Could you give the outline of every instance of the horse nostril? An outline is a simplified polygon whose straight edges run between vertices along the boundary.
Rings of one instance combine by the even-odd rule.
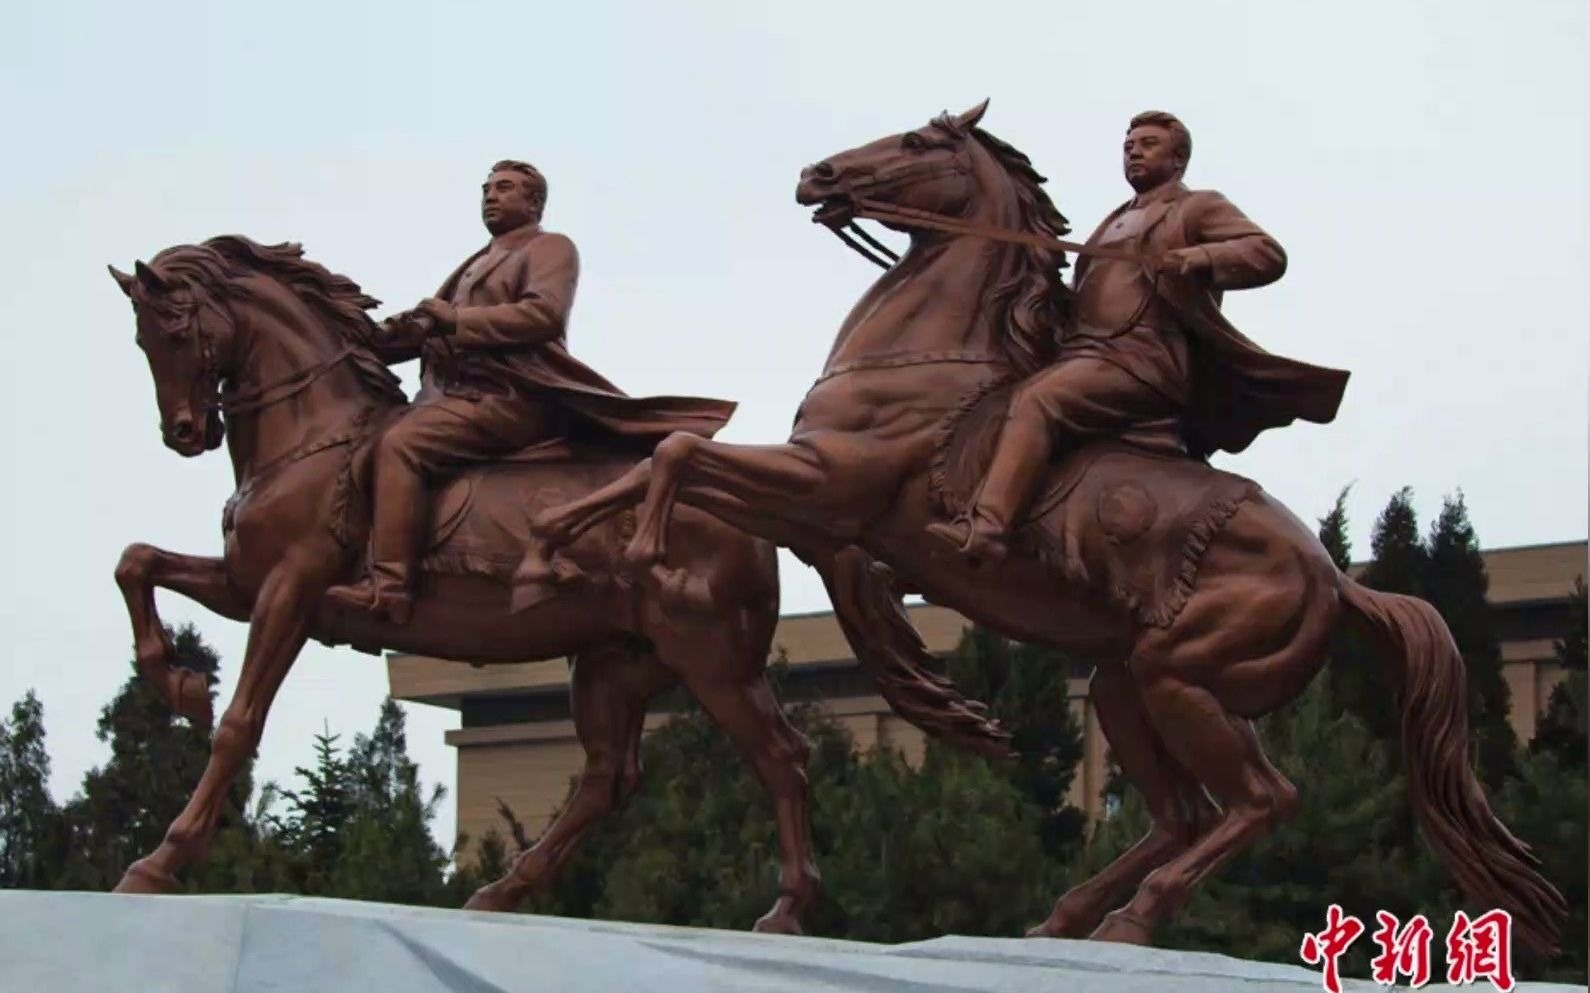
[[[825,161],[812,166],[812,172],[817,178],[825,180],[833,180],[837,175],[837,171],[834,166]]]
[[[171,429],[171,434],[174,440],[185,442],[192,440],[194,433],[193,422],[188,418],[181,418],[174,422]]]

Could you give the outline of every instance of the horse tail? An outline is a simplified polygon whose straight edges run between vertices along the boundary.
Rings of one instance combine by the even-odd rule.
[[[1424,833],[1465,894],[1482,905],[1508,910],[1525,945],[1543,954],[1554,955],[1567,908],[1563,896],[1538,872],[1539,862],[1527,845],[1511,834],[1492,812],[1470,763],[1466,676],[1462,657],[1445,621],[1430,603],[1414,597],[1371,590],[1342,575],[1341,588],[1343,604],[1393,659],[1399,685],[1402,745],[1413,804]]]
[[[882,697],[899,716],[928,734],[987,757],[1003,759],[1011,755],[1008,732],[987,715],[986,705],[963,696],[950,681],[928,668],[933,659],[906,614],[887,568],[853,545],[834,554],[831,567],[824,571],[836,616],[857,659],[874,680]]]

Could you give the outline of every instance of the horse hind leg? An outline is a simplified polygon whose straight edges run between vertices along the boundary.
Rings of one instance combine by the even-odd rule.
[[[115,572],[116,581],[123,594],[133,630],[136,662],[139,674],[157,690],[173,712],[190,720],[196,727],[207,728],[213,723],[213,714],[208,680],[203,674],[172,664],[175,652],[156,609],[154,590],[163,587],[188,597],[223,617],[247,622],[250,606],[228,580],[224,559],[183,555],[142,543],[130,545],[122,555]]]
[[[1085,937],[1097,927],[1109,910],[1123,902],[1147,874],[1188,848],[1217,815],[1201,788],[1174,760],[1155,731],[1131,675],[1123,664],[1099,667],[1090,683],[1090,694],[1112,754],[1126,776],[1143,793],[1152,821],[1149,831],[1139,842],[1089,879],[1061,895],[1048,918],[1028,932],[1029,937]]]
[[[1163,741],[1182,764],[1208,791],[1221,806],[1220,819],[1181,853],[1147,875],[1127,905],[1108,914],[1092,938],[1146,944],[1156,923],[1175,915],[1196,887],[1243,849],[1272,831],[1295,811],[1298,791],[1265,758],[1250,720],[1234,715],[1213,692],[1179,677],[1175,664],[1157,665],[1135,657],[1133,669],[1149,715]]]
[[[672,678],[649,652],[615,641],[576,655],[570,687],[576,736],[586,753],[586,762],[572,796],[540,838],[530,848],[520,853],[504,876],[481,887],[470,898],[463,909],[510,912],[532,892],[550,884],[594,826],[621,806],[640,784],[638,750],[648,700]]]
[[[711,718],[730,736],[772,797],[780,847],[779,891],[773,907],[754,924],[756,932],[801,934],[801,917],[818,899],[820,884],[809,820],[809,786],[806,769],[811,743],[789,722],[766,680],[766,652],[772,623],[764,624],[747,609],[740,623],[706,623],[660,635],[659,642],[664,662],[674,669]]]

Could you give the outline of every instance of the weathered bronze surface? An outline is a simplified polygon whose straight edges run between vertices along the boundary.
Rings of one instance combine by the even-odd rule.
[[[1221,293],[1275,281],[1286,265],[1279,244],[1218,193],[1183,187],[1191,136],[1170,114],[1139,115],[1123,145],[1125,175],[1136,193],[1084,245],[1072,285],[1061,281],[1067,226],[1025,155],[979,126],[987,105],[831,156],[803,171],[796,199],[887,270],[851,310],[785,444],[745,446],[680,432],[612,484],[534,518],[535,545],[520,578],[552,581],[561,546],[640,500],[639,525],[625,555],[638,576],[682,552],[669,527],[675,507],[693,508],[792,549],[822,574],[858,658],[879,674],[883,693],[904,716],[939,736],[990,749],[999,741],[977,708],[928,671],[930,661],[900,609],[901,591],[914,591],[1012,637],[1044,643],[1097,662],[1090,692],[1115,759],[1146,797],[1155,823],[1141,843],[1061,899],[1032,933],[1147,943],[1154,923],[1175,914],[1200,882],[1291,814],[1298,792],[1264,756],[1250,720],[1291,702],[1324,665],[1329,635],[1351,623],[1384,647],[1399,680],[1409,787],[1427,837],[1472,900],[1511,911],[1522,941],[1539,950],[1553,947],[1566,908],[1530,853],[1494,816],[1470,767],[1464,663],[1442,619],[1426,601],[1367,589],[1338,571],[1310,529],[1254,483],[1206,464],[1210,452],[1243,450],[1259,432],[1298,420],[1332,421],[1348,376],[1268,354],[1220,316]],[[902,256],[846,231],[856,217],[871,217],[910,237]]]

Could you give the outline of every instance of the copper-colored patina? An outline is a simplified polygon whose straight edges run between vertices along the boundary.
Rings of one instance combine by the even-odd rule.
[[[729,418],[733,404],[692,398],[631,399],[569,355],[563,341],[577,276],[573,242],[539,227],[546,182],[526,163],[495,166],[483,191],[482,214],[494,241],[464,263],[435,296],[377,326],[366,312],[378,304],[352,282],[305,259],[297,245],[265,246],[235,235],[166,249],[128,274],[111,270],[135,309],[138,339],[153,376],[163,438],[170,449],[191,458],[227,444],[238,487],[222,514],[223,556],[198,558],[135,543],[115,572],[130,611],[139,669],[178,713],[207,726],[212,714],[204,676],[171,664],[172,650],[155,609],[154,589],[171,589],[251,628],[236,692],[215,728],[211,759],[190,802],[157,849],[128,868],[118,892],[169,892],[177,872],[202,856],[216,830],[225,793],[259,743],[272,700],[308,638],[487,664],[570,656],[573,723],[588,758],[576,792],[556,821],[504,878],[477,891],[469,907],[507,910],[565,863],[582,834],[633,792],[639,777],[638,746],[648,699],[682,682],[739,745],[774,798],[781,843],[780,893],[759,929],[794,932],[818,888],[807,818],[806,740],[787,723],[764,677],[779,597],[774,547],[699,512],[682,513],[668,528],[677,548],[671,569],[649,570],[636,583],[618,567],[634,518],[619,515],[566,549],[557,585],[521,584],[510,613],[510,580],[528,545],[528,512],[575,498],[620,477],[672,430],[708,438]],[[423,360],[423,389],[409,404],[387,363]]]
[[[676,508],[697,510],[790,548],[822,574],[857,656],[880,676],[883,693],[903,715],[940,736],[993,751],[1001,741],[976,708],[936,676],[899,603],[912,590],[1003,633],[1096,660],[1090,692],[1115,759],[1146,797],[1155,823],[1141,844],[1062,898],[1032,934],[1148,942],[1153,924],[1175,913],[1201,881],[1292,813],[1298,793],[1264,756],[1251,721],[1292,701],[1324,665],[1329,635],[1351,623],[1383,646],[1398,678],[1410,791],[1427,837],[1472,900],[1511,911],[1522,941],[1541,951],[1554,947],[1565,907],[1530,853],[1494,816],[1469,766],[1464,663],[1440,615],[1424,600],[1368,590],[1337,570],[1311,530],[1253,482],[1209,466],[1209,453],[1243,450],[1259,432],[1293,422],[1333,420],[1347,376],[1266,353],[1220,316],[1220,294],[1277,280],[1286,262],[1278,243],[1219,194],[1182,185],[1192,139],[1170,114],[1139,115],[1124,142],[1125,175],[1136,193],[1082,247],[1073,285],[1062,282],[1066,226],[1025,155],[979,127],[986,106],[832,156],[803,171],[796,198],[887,270],[851,310],[785,444],[746,446],[679,432],[607,487],[537,515],[519,583],[554,583],[567,544],[641,500],[639,525],[625,555],[637,577],[690,555],[671,526]],[[874,217],[911,239],[903,255],[845,229],[857,217]],[[688,591],[716,590],[709,582],[658,594],[688,605]]]

